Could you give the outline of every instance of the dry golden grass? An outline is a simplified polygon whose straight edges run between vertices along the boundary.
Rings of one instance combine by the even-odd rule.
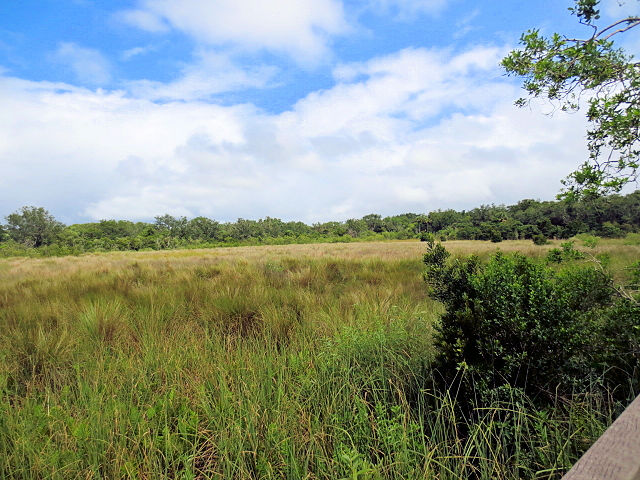
[[[358,260],[377,259],[383,261],[419,261],[426,250],[425,243],[414,240],[401,241],[309,244],[265,246],[227,247],[211,249],[193,249],[135,252],[114,252],[52,258],[20,258],[0,259],[0,282],[9,282],[31,277],[48,278],[80,272],[110,272],[137,263],[150,268],[183,267],[192,268],[198,265],[225,262],[235,263],[239,262],[262,263],[281,260],[285,258]],[[477,254],[483,258],[499,250],[505,252],[518,252],[534,258],[544,257],[550,249],[559,247],[564,241],[556,240],[544,246],[537,246],[528,240],[517,240],[494,243],[487,241],[457,240],[445,242],[445,247],[455,255]],[[592,255],[609,254],[614,258],[614,268],[640,260],[640,245],[625,245],[615,240],[602,240],[595,249],[580,248],[581,241],[576,241],[576,247]]]

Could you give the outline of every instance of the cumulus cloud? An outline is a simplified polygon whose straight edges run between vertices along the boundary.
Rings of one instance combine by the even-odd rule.
[[[223,106],[195,101],[155,103],[148,98],[0,77],[0,100],[5,106],[0,113],[0,156],[4,176],[0,180],[0,204],[13,210],[24,204],[44,205],[63,218],[118,218],[147,219],[164,212],[189,216],[204,215],[223,220],[267,216],[314,221],[358,217],[371,212],[389,214],[449,207],[468,208],[482,203],[515,201],[525,197],[551,198],[559,189],[559,180],[586,158],[583,116],[560,113],[550,119],[537,108],[516,110],[512,103],[520,92],[496,71],[495,62],[503,49],[479,47],[465,52],[410,49],[362,63],[343,65],[335,69],[335,86],[308,95],[282,114],[269,114],[249,105]]]
[[[328,53],[327,46],[331,36],[344,33],[349,29],[344,17],[342,3],[338,0],[274,0],[267,2],[260,0],[245,0],[241,2],[229,0],[141,0],[137,9],[122,12],[118,15],[124,21],[139,28],[153,32],[162,31],[164,26],[168,25],[191,36],[202,44],[231,46],[250,51],[268,50],[289,55],[302,62],[314,62]]]
[[[93,49],[81,47],[74,43],[66,42],[62,42],[51,56],[52,60],[69,68],[81,82],[93,85],[102,85],[108,83],[111,77],[109,63],[99,51]]]

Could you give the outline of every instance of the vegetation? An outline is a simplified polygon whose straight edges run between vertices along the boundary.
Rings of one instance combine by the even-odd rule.
[[[27,207],[7,217],[6,236],[0,231],[0,256],[41,256],[62,255],[119,250],[158,250],[176,248],[198,248],[220,246],[360,241],[423,238],[436,238],[440,240],[490,240],[494,242],[519,239],[531,239],[540,246],[550,238],[566,239],[577,235],[588,234],[609,238],[620,238],[640,231],[640,190],[625,196],[613,196],[570,202],[523,200],[512,206],[485,205],[468,211],[440,210],[421,215],[411,213],[387,217],[373,214],[343,222],[316,223],[310,226],[300,222],[288,222],[268,217],[257,221],[241,219],[231,223],[222,223],[203,217],[190,219],[168,215],[158,216],[153,223],[108,220],[92,223],[64,226],[58,222],[43,208]]]
[[[522,36],[522,49],[511,53],[502,63],[509,73],[524,76],[527,93],[560,102],[563,109],[578,109],[582,92],[588,95],[590,159],[566,180],[563,202],[522,201],[512,206],[482,206],[469,211],[448,210],[388,217],[372,214],[359,219],[310,225],[271,218],[222,223],[211,219],[159,216],[151,223],[112,220],[65,226],[42,208],[24,207],[0,224],[0,257],[49,256],[125,250],[137,252],[88,255],[56,259],[0,259],[0,477],[5,478],[123,478],[524,479],[560,478],[640,390],[640,193],[600,197],[600,192],[618,192],[637,177],[640,82],[638,64],[614,46],[612,39],[640,25],[640,18],[632,17],[598,28],[598,0],[577,0],[572,12],[593,31],[588,39],[544,38],[535,29]],[[360,244],[140,252],[188,247],[326,242],[347,243],[356,240]],[[363,240],[413,239],[423,242],[367,243]]]
[[[525,89],[531,98],[542,97],[558,103],[563,110],[578,110],[584,98],[587,104],[587,117],[592,126],[587,134],[590,158],[564,182],[566,187],[564,195],[570,197],[596,195],[602,193],[619,192],[624,185],[638,178],[640,146],[639,140],[640,122],[640,66],[636,60],[616,45],[615,41],[640,25],[640,4],[634,0],[628,0],[627,4],[636,6],[637,14],[622,18],[606,26],[597,25],[600,19],[599,0],[575,0],[575,6],[569,9],[587,29],[586,38],[571,38],[557,33],[547,37],[540,34],[539,30],[530,30],[521,36],[521,49],[512,52],[501,62],[508,73],[523,77]],[[515,103],[521,107],[528,103],[524,98]]]
[[[484,265],[476,255],[448,262],[449,253],[442,245],[431,242],[423,260],[427,267],[426,278],[433,288],[434,296],[444,304],[446,311],[440,324],[439,349],[441,368],[446,379],[452,379],[461,368],[469,371],[464,380],[462,398],[470,398],[472,391],[486,398],[498,394],[505,388],[514,389],[539,403],[546,404],[558,395],[568,397],[575,392],[605,393],[613,399],[627,401],[640,387],[640,303],[631,295],[621,296],[614,286],[612,276],[598,264],[580,264],[557,270],[518,254],[511,256],[498,252]],[[584,253],[574,249],[571,241],[549,251],[548,260],[557,263],[584,258]]]
[[[479,364],[465,356],[469,368],[444,370],[451,352],[442,346],[452,314],[451,303],[432,300],[422,278],[424,242],[378,242],[350,244],[278,246],[104,254],[48,259],[4,259],[0,263],[0,477],[5,478],[399,478],[559,478],[621,410],[622,403],[611,402],[595,368],[587,389],[573,396],[549,394],[543,403],[529,382],[497,383],[499,394],[481,396],[484,387],[464,397],[461,388],[472,375],[490,375],[486,356]],[[535,340],[552,333],[554,301],[538,296],[540,316],[527,315],[517,296],[518,275],[552,289],[576,269],[589,269],[587,258],[547,264],[546,252],[557,244],[539,248],[528,241],[509,241],[499,245],[504,254],[494,257],[495,243],[454,241],[446,243],[452,253],[442,265],[443,271],[468,264],[464,257],[476,251],[474,282],[478,307],[483,296],[512,299],[520,318],[541,325],[530,337],[507,315],[505,327],[521,334],[531,361],[541,351]],[[623,268],[639,255],[638,247],[619,240],[601,240],[594,248],[577,245],[573,248],[595,256],[609,255],[613,277],[630,281],[632,272]],[[614,328],[617,317],[606,312],[616,301],[604,294],[593,299],[593,306],[602,306],[602,330],[613,338],[587,367],[615,357],[628,339]],[[480,325],[496,326],[488,332],[498,338],[500,327],[490,321],[500,309],[496,304],[481,308]],[[582,293],[610,285],[610,277],[594,275],[581,282]],[[500,297],[494,295],[495,280],[509,272],[514,288]],[[504,365],[491,380],[515,372]],[[518,250],[533,260],[511,257]],[[514,345],[502,344],[505,358]],[[628,333],[637,335],[638,318]],[[559,319],[571,327],[573,316]],[[442,278],[430,272],[430,282]]]
[[[310,225],[271,218],[220,223],[212,219],[158,216],[153,223],[112,220],[64,226],[43,208],[23,207],[0,224],[0,257],[0,282],[0,477],[10,479],[44,478],[387,479],[559,479],[640,390],[640,192],[599,198],[598,193],[617,191],[638,176],[639,66],[613,44],[612,38],[640,25],[640,18],[630,17],[603,28],[596,27],[598,0],[576,0],[573,12],[593,33],[584,41],[530,31],[522,37],[523,50],[513,52],[502,62],[508,72],[523,76],[528,94],[558,100],[565,109],[579,108],[580,93],[588,93],[591,159],[568,179],[564,202],[523,201],[511,206],[484,206],[468,211],[449,210],[387,217],[371,214],[359,219]],[[371,240],[419,239],[423,242],[364,242]],[[323,245],[267,246],[333,241]],[[84,254],[62,258],[18,258]]]
[[[8,237],[14,241],[28,247],[32,247],[37,248],[42,246],[51,244],[57,240],[59,234],[64,226],[43,208],[29,207],[23,207],[17,212],[12,213],[6,217],[7,222],[6,229]],[[0,231],[0,240],[4,238],[4,229]]]

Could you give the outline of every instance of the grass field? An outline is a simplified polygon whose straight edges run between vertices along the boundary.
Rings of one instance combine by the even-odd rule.
[[[577,404],[557,418],[551,413],[497,405],[472,425],[455,415],[455,392],[434,391],[430,363],[434,357],[433,326],[441,307],[430,299],[422,277],[424,244],[414,241],[299,245],[83,255],[77,257],[0,260],[0,477],[5,478],[498,478],[555,478],[571,464],[611,419],[589,403]],[[535,247],[527,240],[500,243],[451,241],[445,244],[453,253],[487,256],[498,248],[541,258],[552,246]],[[622,279],[624,266],[640,258],[640,247],[604,240],[590,253],[610,255],[613,272]],[[523,444],[513,452],[514,442]]]

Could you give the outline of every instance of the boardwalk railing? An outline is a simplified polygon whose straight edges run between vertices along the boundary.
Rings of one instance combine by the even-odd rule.
[[[563,478],[563,480],[640,480],[640,397],[639,395],[581,458]]]

